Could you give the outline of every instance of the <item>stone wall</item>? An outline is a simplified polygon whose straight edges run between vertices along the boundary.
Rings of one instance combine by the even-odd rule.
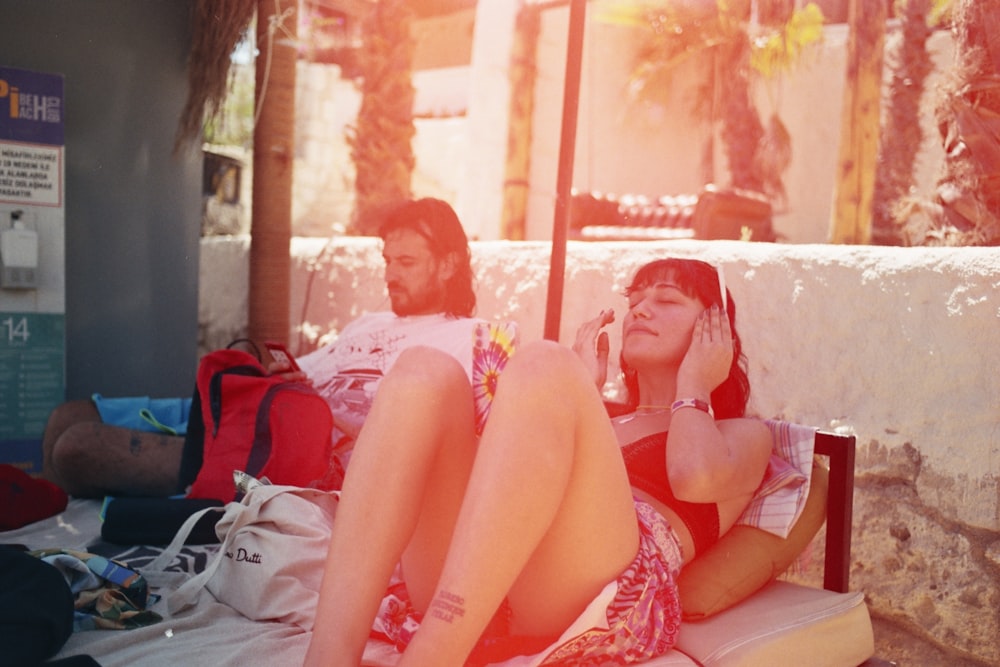
[[[621,316],[626,306],[620,292],[638,265],[667,253],[700,258],[723,265],[738,309],[738,322],[750,365],[752,413],[856,433],[859,446],[856,471],[852,588],[865,591],[873,615],[958,658],[980,664],[1000,664],[1000,374],[996,370],[1000,337],[1000,256],[995,249],[923,249],[678,241],[671,242],[568,244],[561,340],[570,341],[578,323],[611,306]],[[294,239],[292,321],[303,323],[289,335],[293,351],[310,349],[363,311],[389,307],[382,288],[380,246],[374,238]],[[524,341],[540,338],[544,329],[549,253],[548,243],[490,241],[473,244],[481,317],[517,320]],[[218,347],[245,329],[247,240],[218,238],[202,242],[201,348]],[[796,576],[819,578],[813,567]],[[606,391],[612,398],[620,388],[611,382]],[[612,330],[612,349],[621,337]]]

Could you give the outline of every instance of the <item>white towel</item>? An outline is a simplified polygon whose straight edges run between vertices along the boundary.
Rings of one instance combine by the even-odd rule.
[[[785,538],[799,517],[805,504],[810,487],[816,428],[775,420],[766,420],[773,437],[773,449],[770,461],[762,482],[750,503],[736,524],[753,526]]]

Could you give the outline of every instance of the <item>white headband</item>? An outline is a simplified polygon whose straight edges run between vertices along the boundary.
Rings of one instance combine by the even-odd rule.
[[[723,268],[720,264],[717,268],[718,279],[720,290],[722,308],[725,310],[727,306],[727,301],[726,286]]]

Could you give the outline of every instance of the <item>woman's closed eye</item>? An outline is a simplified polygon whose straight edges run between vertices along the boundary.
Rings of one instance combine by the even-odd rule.
[[[667,297],[653,297],[649,302],[656,306],[665,306],[680,305],[682,304],[681,300],[675,297],[665,296]],[[630,299],[628,306],[630,310],[634,310],[648,300],[644,298],[640,298],[638,299]]]

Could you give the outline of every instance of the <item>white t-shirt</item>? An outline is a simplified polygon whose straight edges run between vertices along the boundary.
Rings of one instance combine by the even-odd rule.
[[[348,414],[361,419],[367,415],[381,380],[404,349],[419,345],[434,347],[452,356],[462,364],[472,384],[476,403],[477,425],[480,429],[486,418],[498,375],[513,352],[517,339],[517,328],[513,323],[493,324],[480,319],[450,317],[443,314],[416,316],[399,316],[389,311],[364,314],[346,326],[334,342],[298,359],[300,367],[308,375],[317,391],[326,399],[335,415]]]

